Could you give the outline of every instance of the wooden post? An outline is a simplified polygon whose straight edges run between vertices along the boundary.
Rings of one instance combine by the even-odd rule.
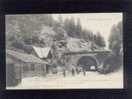
[[[20,69],[21,63],[16,63],[15,66],[15,79],[14,79],[17,84],[21,82],[21,73]]]
[[[23,64],[20,64],[20,83],[22,80],[22,70]]]
[[[42,64],[43,70],[43,74],[45,77],[46,73],[46,64]]]

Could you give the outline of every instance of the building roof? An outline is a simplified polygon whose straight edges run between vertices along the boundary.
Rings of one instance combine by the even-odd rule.
[[[6,54],[10,55],[15,58],[23,62],[28,63],[35,63],[48,64],[48,62],[45,62],[45,61],[38,58],[31,54],[21,53],[16,51],[10,50],[6,50]],[[7,59],[7,61],[8,61],[8,60]]]
[[[46,47],[44,48],[33,46],[34,51],[35,51],[39,58],[47,58],[51,49],[50,47]]]

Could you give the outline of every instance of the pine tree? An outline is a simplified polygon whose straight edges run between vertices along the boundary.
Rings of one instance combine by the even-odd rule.
[[[77,36],[75,34],[75,23],[74,18],[70,18],[72,19],[65,19],[64,24],[64,28],[67,32],[68,35],[72,37],[73,37]]]
[[[94,40],[95,44],[96,44],[100,47],[105,47],[105,40],[104,39],[98,31],[97,35],[94,36]]]
[[[77,20],[77,24],[75,29],[76,35],[79,39],[82,35],[81,36],[82,29],[79,17]]]
[[[116,25],[113,25],[112,30],[111,28],[111,33],[109,39],[109,48],[113,50],[112,51],[116,54],[119,55],[120,50],[122,45],[122,22],[120,22]]]

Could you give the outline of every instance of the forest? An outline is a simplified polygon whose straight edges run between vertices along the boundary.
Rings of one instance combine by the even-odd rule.
[[[80,21],[78,18],[76,25],[74,18],[68,19],[63,20],[61,16],[59,16],[59,21],[54,20],[51,14],[45,14],[40,15],[12,15],[6,16],[6,47],[8,48],[12,47],[23,48],[24,45],[32,45],[36,44],[38,46],[51,46],[54,40],[58,41],[67,39],[69,37],[82,39],[86,41],[91,41],[93,42],[100,47],[105,47],[105,43],[104,39],[100,33],[99,32],[95,35],[91,30],[82,29],[82,27],[80,23]]]

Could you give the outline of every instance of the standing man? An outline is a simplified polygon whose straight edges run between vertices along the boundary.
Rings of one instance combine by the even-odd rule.
[[[66,70],[64,68],[63,73],[64,78],[66,75]]]
[[[84,68],[83,69],[83,75],[86,76],[86,72]]]
[[[75,74],[75,72],[73,68],[72,69],[72,76],[76,75]]]

